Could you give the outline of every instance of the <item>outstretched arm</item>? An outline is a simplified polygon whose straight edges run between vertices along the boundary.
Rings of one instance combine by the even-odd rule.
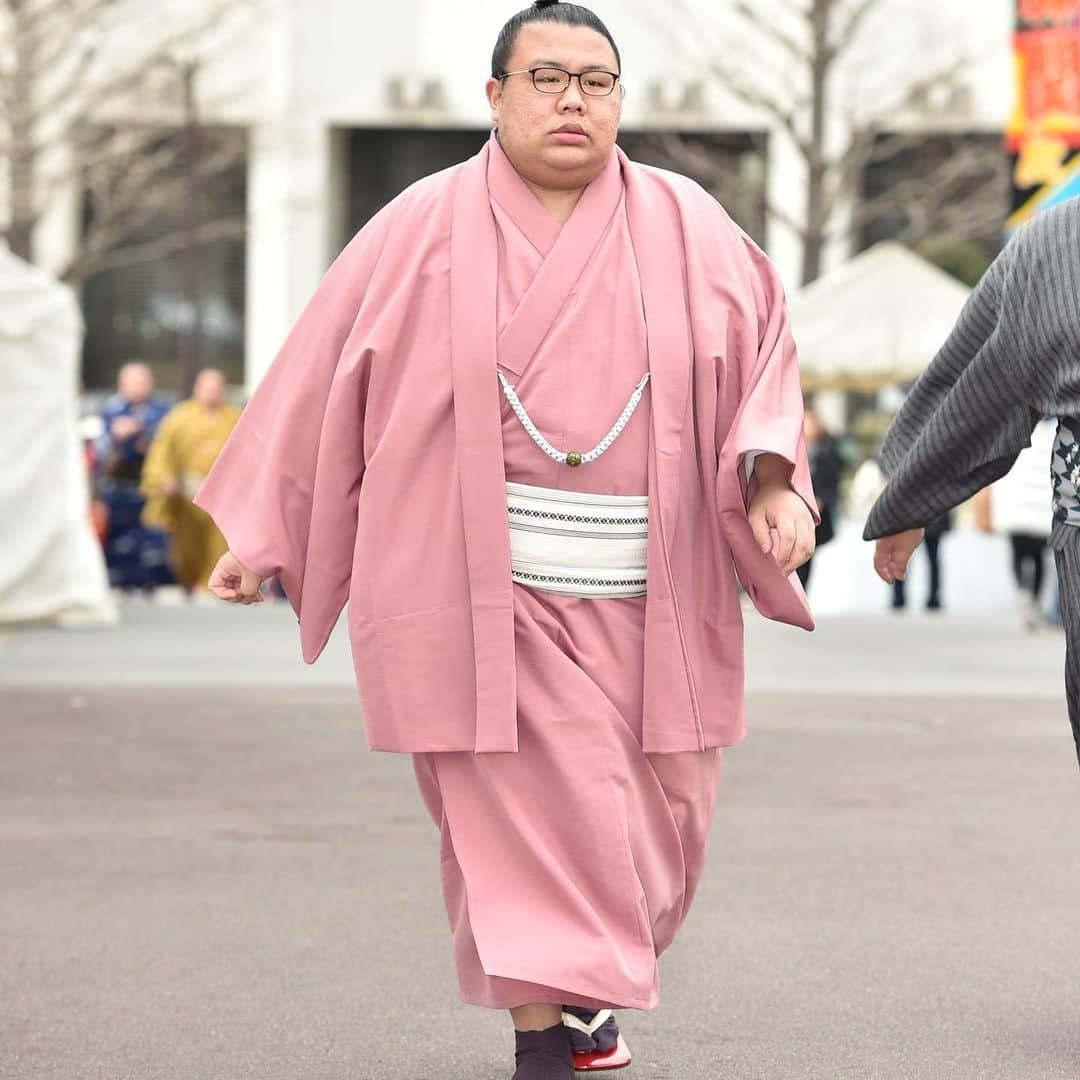
[[[212,516],[228,542],[233,561],[215,570],[216,594],[235,603],[234,590],[250,601],[250,581],[277,576],[301,621],[301,634],[313,610],[311,625],[332,625],[345,602],[356,526],[356,504],[363,472],[363,415],[370,355],[363,345],[365,329],[354,324],[379,262],[393,214],[393,204],[383,210],[358,234],[325,275],[245,409],[217,461],[193,501]],[[324,530],[320,557],[340,569],[333,596],[317,596],[314,609],[305,586],[312,525],[319,513],[334,520]],[[346,424],[353,438],[326,440],[326,430],[338,431]],[[332,479],[323,481],[324,500],[320,505],[315,498],[317,474]],[[326,642],[308,642],[304,656],[315,657]],[[334,605],[333,619],[325,614]]]
[[[1038,326],[1029,325],[1030,266],[1024,246],[1014,241],[995,261],[969,299],[948,339],[909,395],[881,446],[881,465],[890,480],[869,514],[864,536],[868,540],[917,530],[1005,474],[1028,441],[1040,414],[1031,406],[1031,371],[1037,360]]]

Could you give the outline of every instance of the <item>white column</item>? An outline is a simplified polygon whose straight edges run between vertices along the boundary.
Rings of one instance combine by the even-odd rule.
[[[248,173],[245,380],[248,391],[258,383],[336,253],[331,243],[333,213],[331,136],[319,96],[308,87],[310,55],[305,51],[304,11],[297,0],[266,0],[266,17],[261,26],[264,62],[259,72],[259,99],[254,122],[249,131]]]
[[[245,376],[249,390],[258,383],[336,252],[331,252],[331,135],[321,120],[292,117],[282,121],[263,120],[252,127],[249,145],[246,348]]]
[[[33,231],[32,240],[34,263],[54,274],[62,273],[78,253],[80,241],[81,207],[81,184],[71,147],[66,144],[48,145],[37,164],[41,184],[56,184]]]
[[[819,391],[814,397],[814,407],[826,430],[835,435],[846,433],[848,427],[847,418],[847,396],[845,392],[840,390]]]
[[[782,130],[775,129],[770,132],[768,146],[766,187],[769,205],[777,207],[783,214],[796,222],[805,218],[805,164],[790,136]],[[776,266],[788,295],[793,294],[800,285],[802,266],[802,242],[797,232],[775,216],[770,215],[767,220],[765,248],[771,260]]]

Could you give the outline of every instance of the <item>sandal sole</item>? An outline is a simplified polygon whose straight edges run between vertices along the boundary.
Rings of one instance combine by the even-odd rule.
[[[573,1063],[576,1071],[599,1071],[625,1068],[631,1064],[632,1058],[626,1042],[620,1033],[616,1046],[605,1052],[593,1051],[573,1054]]]

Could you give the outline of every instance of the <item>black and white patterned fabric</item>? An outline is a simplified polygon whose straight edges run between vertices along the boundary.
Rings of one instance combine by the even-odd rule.
[[[1041,212],[1015,235],[977,284],[948,339],[909,393],[882,443],[879,462],[889,481],[869,514],[864,536],[868,541],[922,526],[1007,474],[1043,416],[1074,417],[1080,412],[1080,201],[1073,198]],[[1056,520],[1050,546],[1068,542],[1071,527]]]
[[[1062,620],[1066,642],[1065,686],[1069,717],[1079,762],[1080,758],[1080,532],[1070,528],[1066,540],[1054,552],[1059,581]]]
[[[1053,486],[1053,518],[1055,523],[1074,526],[1080,525],[1080,418],[1062,417],[1059,422],[1051,459]]]
[[[512,482],[506,482],[513,581],[545,591],[586,598],[614,598],[646,595],[647,574],[648,497],[573,492]]]

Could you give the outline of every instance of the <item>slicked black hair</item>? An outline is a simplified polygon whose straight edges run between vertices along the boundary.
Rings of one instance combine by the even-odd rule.
[[[617,46],[610,32],[601,20],[589,9],[579,4],[563,3],[558,0],[537,0],[533,5],[517,13],[505,25],[499,35],[492,55],[492,78],[501,78],[506,72],[506,66],[521,28],[529,24],[543,22],[586,27],[595,31],[607,39],[614,51],[618,68],[621,73],[621,57]]]

